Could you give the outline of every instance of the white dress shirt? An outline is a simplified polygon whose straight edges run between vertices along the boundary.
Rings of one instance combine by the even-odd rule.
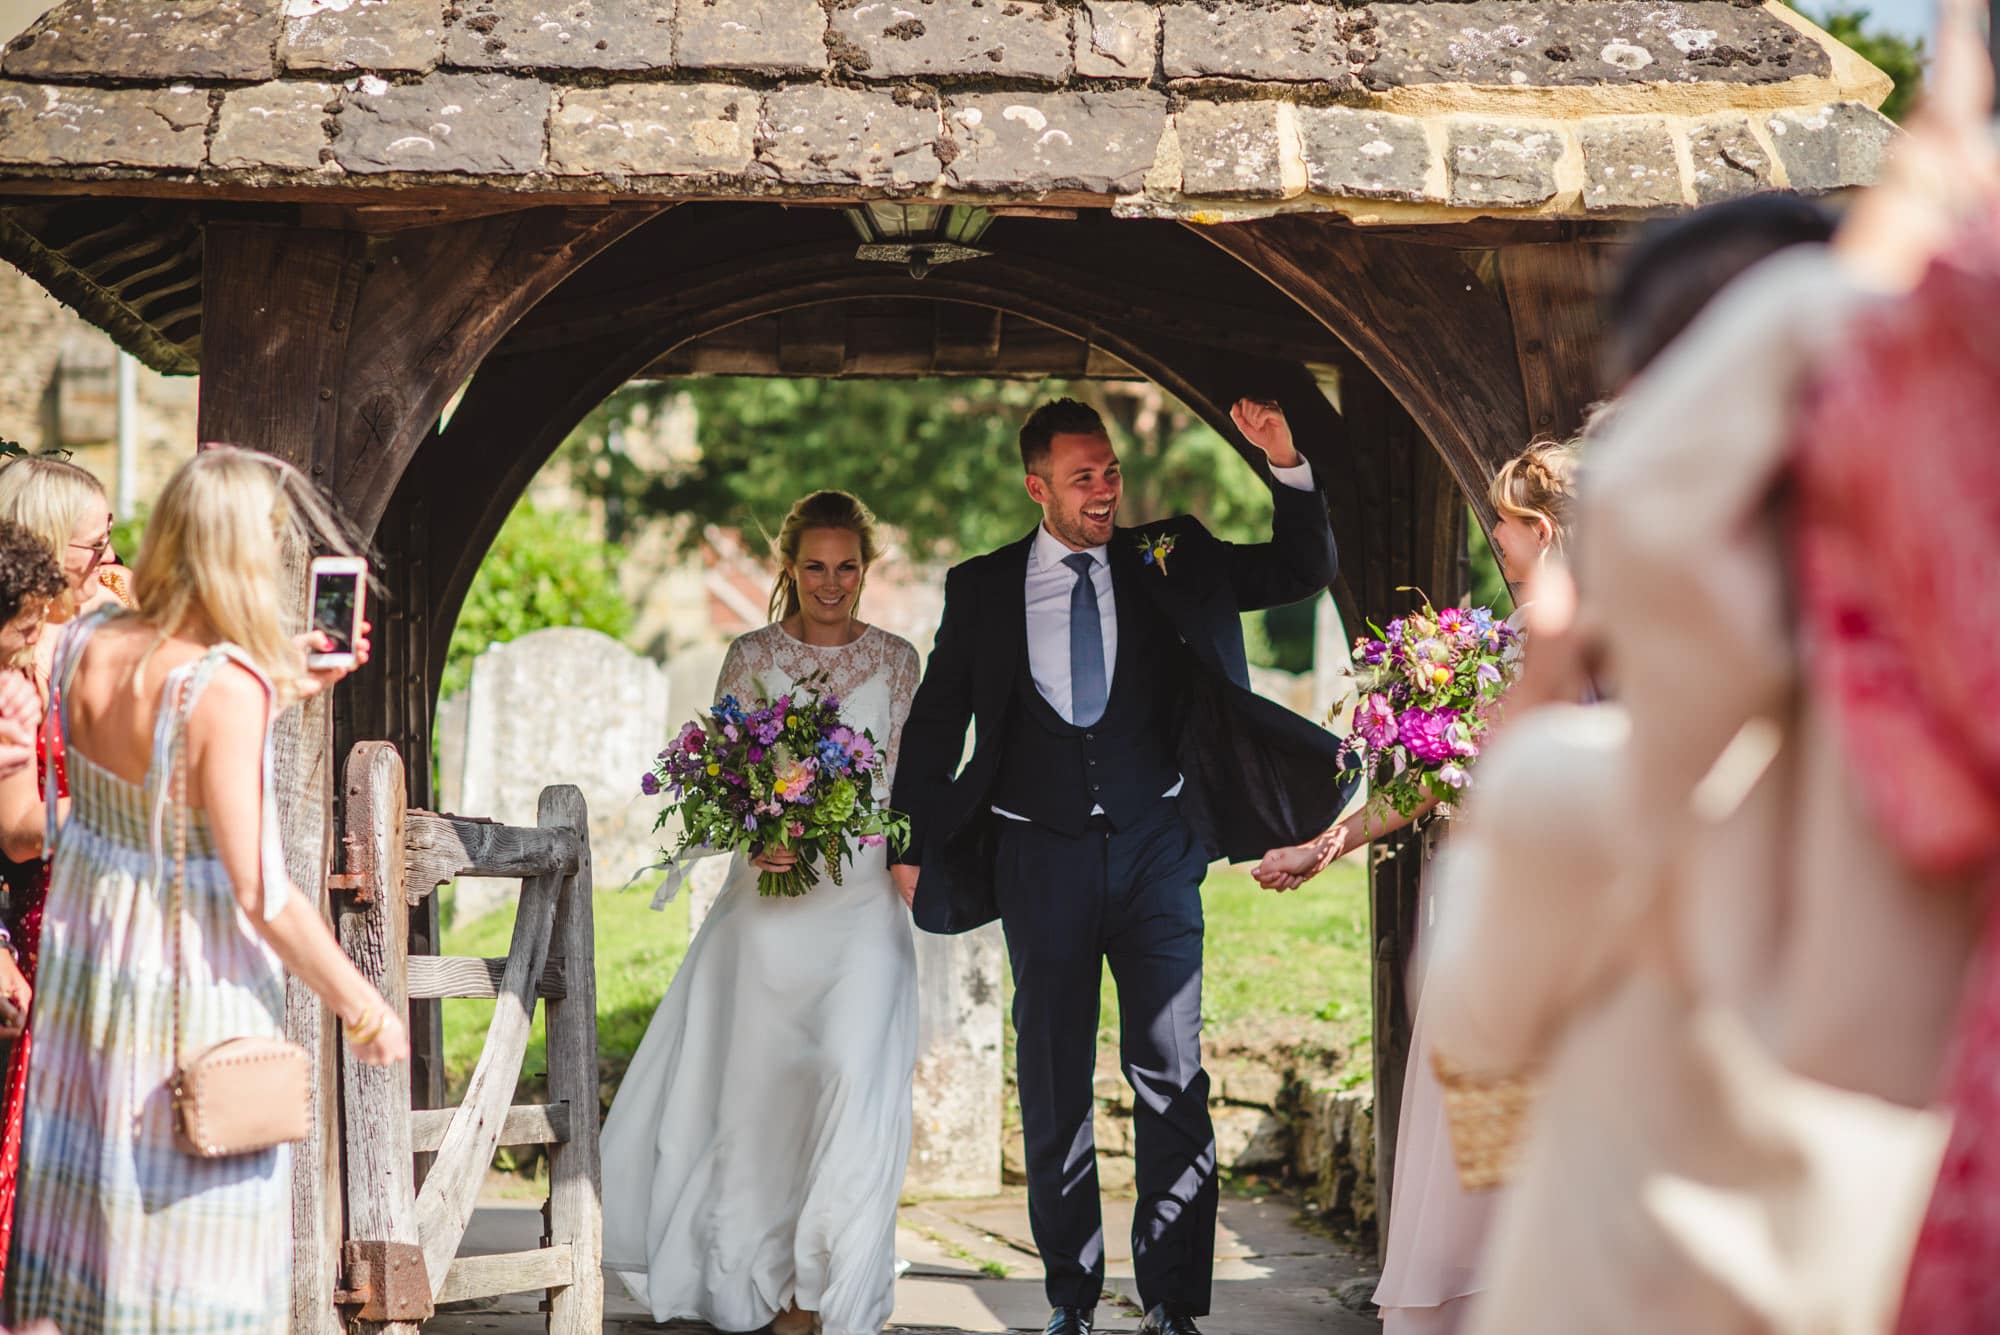
[[[1077,575],[1064,561],[1075,553],[1044,526],[1038,528],[1029,553],[1025,588],[1026,626],[1030,675],[1040,695],[1065,722],[1075,724],[1070,658],[1070,608]],[[1107,546],[1086,549],[1092,560],[1090,575],[1097,594],[1107,693],[1115,679],[1118,639],[1116,604]],[[1296,466],[1270,470],[1280,484],[1299,490],[1312,490],[1314,482],[1310,465],[1302,459]],[[994,806],[993,812],[1017,820],[1025,819]],[[1175,796],[1183,785],[1177,781],[1165,796]]]

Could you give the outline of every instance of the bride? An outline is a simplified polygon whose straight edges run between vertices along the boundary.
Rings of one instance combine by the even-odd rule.
[[[779,1335],[877,1335],[894,1308],[895,1218],[909,1145],[917,1024],[915,956],[908,917],[879,846],[862,848],[838,885],[829,875],[798,899],[759,897],[758,872],[785,870],[796,855],[781,849],[734,862],[720,897],[689,948],[614,1099],[602,1135],[605,1262],[659,1321],[691,1316],[731,1332],[771,1327]],[[718,690],[745,700],[775,697],[814,677],[841,699],[844,718],[884,742],[891,771],[920,671],[910,643],[856,619],[858,599],[878,547],[873,515],[851,494],[821,490],[795,503],[777,538],[782,567],[771,601],[779,621],[737,639],[726,654]]]

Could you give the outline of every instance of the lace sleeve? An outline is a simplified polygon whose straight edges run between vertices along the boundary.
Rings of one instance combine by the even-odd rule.
[[[750,634],[733,639],[726,652],[711,703],[719,700],[725,695],[733,695],[746,706],[758,696],[754,678],[757,653]]]
[[[887,782],[893,785],[903,732],[921,676],[920,663],[915,649],[906,641],[897,639],[889,674],[890,696],[890,731],[887,741],[888,753]]]

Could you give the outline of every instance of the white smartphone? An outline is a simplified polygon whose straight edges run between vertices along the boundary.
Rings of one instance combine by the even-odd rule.
[[[311,563],[311,628],[333,641],[329,651],[309,651],[307,661],[311,668],[353,668],[357,661],[355,646],[361,634],[368,566],[365,558],[341,556],[315,557]]]

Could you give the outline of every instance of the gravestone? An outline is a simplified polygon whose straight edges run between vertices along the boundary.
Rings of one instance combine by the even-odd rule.
[[[566,627],[541,630],[489,649],[474,662],[469,688],[440,709],[441,796],[447,810],[519,826],[534,826],[539,793],[549,784],[570,783],[581,789],[588,803],[596,885],[614,891],[641,868],[657,861],[656,801],[640,796],[639,782],[670,734],[668,675],[663,668],[598,631]],[[454,916],[466,923],[519,895],[519,881],[464,879],[457,884]]]

